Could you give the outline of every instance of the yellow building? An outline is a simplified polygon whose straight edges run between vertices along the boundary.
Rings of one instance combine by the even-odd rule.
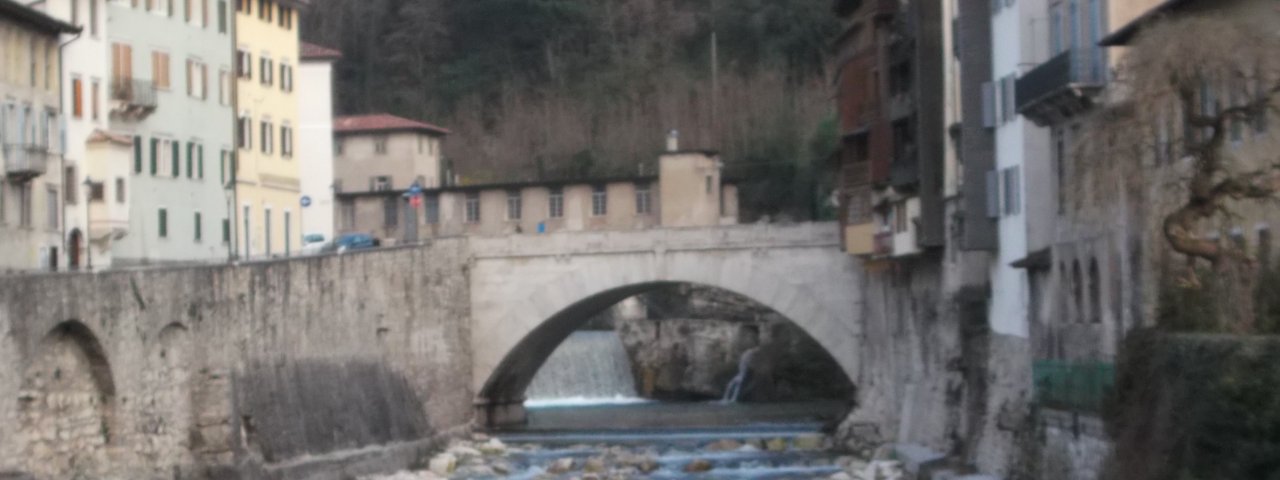
[[[295,155],[295,134],[299,121],[298,104],[294,86],[294,72],[298,64],[299,46],[299,9],[307,4],[302,0],[237,0],[234,26],[236,50],[235,106],[237,117],[237,138],[234,235],[237,255],[241,258],[257,258],[285,256],[298,252],[302,234],[299,160]]]

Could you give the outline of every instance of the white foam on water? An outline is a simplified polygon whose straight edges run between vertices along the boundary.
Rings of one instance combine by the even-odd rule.
[[[589,397],[581,396],[558,398],[539,398],[529,399],[524,402],[524,407],[529,408],[566,407],[639,404],[652,403],[652,400],[628,396],[619,395],[610,397]]]

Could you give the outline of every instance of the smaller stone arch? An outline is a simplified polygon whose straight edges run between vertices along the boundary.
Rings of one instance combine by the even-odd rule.
[[[67,321],[53,328],[39,344],[36,356],[24,372],[18,407],[18,430],[22,444],[26,470],[41,478],[99,478],[109,469],[108,446],[119,433],[112,429],[116,390],[107,356],[97,338],[87,326],[77,321]]]
[[[163,474],[190,463],[192,430],[195,425],[195,414],[192,401],[193,349],[191,337],[186,326],[180,323],[171,323],[163,328],[156,337],[156,342],[150,349],[147,362],[149,367],[144,376],[147,384],[146,392],[139,400],[144,405],[139,421],[139,431],[148,441],[140,443],[139,454],[157,472]]]

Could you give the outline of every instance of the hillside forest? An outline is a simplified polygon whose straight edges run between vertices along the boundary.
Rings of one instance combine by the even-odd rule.
[[[837,141],[826,55],[839,26],[826,0],[315,0],[303,20],[303,40],[341,50],[344,58],[334,66],[337,114],[387,112],[444,126],[454,131],[445,143],[446,161],[468,182],[561,179],[653,174],[668,131],[678,130],[682,148],[720,150],[728,176],[740,182],[744,221],[830,217],[830,175],[823,174]]]

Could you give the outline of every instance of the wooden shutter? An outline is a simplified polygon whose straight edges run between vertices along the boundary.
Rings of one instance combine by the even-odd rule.
[[[73,79],[73,114],[75,118],[83,118],[83,83],[81,79]]]

